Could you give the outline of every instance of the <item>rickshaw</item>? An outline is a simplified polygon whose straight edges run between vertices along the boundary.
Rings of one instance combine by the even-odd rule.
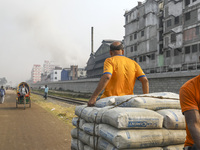
[[[18,104],[24,104],[24,110],[26,108],[26,104],[29,104],[29,108],[31,108],[31,102],[30,93],[30,89],[29,85],[25,82],[22,82],[18,85],[17,90],[17,95],[18,97],[16,99],[16,108],[18,108]],[[24,84],[26,91],[26,95],[23,95],[22,92],[22,88]]]

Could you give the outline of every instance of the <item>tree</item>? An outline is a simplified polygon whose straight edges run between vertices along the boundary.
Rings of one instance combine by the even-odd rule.
[[[7,81],[5,77],[1,78],[0,79],[0,85],[3,85],[7,83]]]

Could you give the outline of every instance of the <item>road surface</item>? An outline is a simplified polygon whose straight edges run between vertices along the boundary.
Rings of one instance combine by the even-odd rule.
[[[16,108],[16,95],[15,91],[7,91],[7,95],[6,95],[4,104],[0,104],[0,150],[70,150],[71,143],[70,128],[66,126],[66,124],[36,104],[32,103],[32,108],[26,108],[26,110],[23,109],[23,105],[19,106],[19,108]]]

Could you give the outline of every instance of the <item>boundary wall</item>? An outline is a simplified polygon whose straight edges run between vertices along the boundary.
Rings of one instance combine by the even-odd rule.
[[[162,73],[151,74],[148,74],[146,75],[149,81],[150,93],[155,92],[170,92],[179,93],[179,90],[182,85],[189,80],[196,76],[200,74],[200,71],[191,71],[183,72],[184,71],[180,72]],[[43,82],[29,85],[33,88],[38,88],[44,86],[46,83],[49,88],[49,89],[56,90],[60,90],[58,89],[64,90],[68,90],[76,92],[85,93],[91,93],[95,90],[100,79],[98,78],[94,78],[90,79],[86,79],[76,80],[53,82]],[[138,81],[136,81],[134,90],[134,94],[142,94],[142,86],[140,82]]]

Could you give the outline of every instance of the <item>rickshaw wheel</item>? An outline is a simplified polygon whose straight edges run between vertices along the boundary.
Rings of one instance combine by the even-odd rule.
[[[18,101],[16,99],[16,108],[18,108]]]
[[[29,97],[29,108],[31,108],[31,99]]]
[[[24,97],[24,110],[26,107],[26,99]]]

